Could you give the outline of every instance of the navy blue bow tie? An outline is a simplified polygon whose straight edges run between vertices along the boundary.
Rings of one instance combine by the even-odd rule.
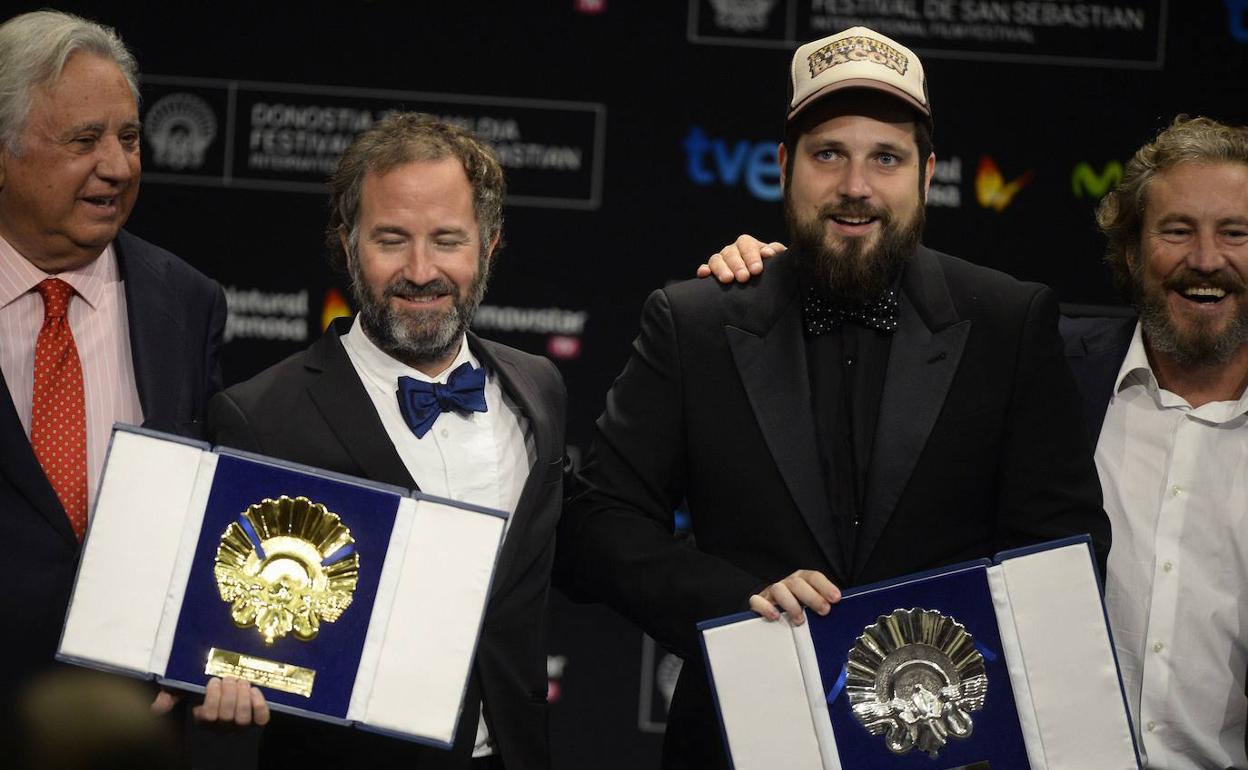
[[[446,384],[424,382],[407,376],[399,376],[397,394],[400,410],[405,420],[415,435],[420,439],[428,432],[441,414],[448,411],[469,412],[487,412],[487,405],[484,392],[486,377],[485,368],[473,368],[470,363],[464,363],[451,372]]]

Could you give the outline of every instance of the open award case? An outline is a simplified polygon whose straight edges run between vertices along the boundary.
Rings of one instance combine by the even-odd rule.
[[[768,622],[751,612],[698,624],[727,748],[735,770],[784,767],[789,770],[1106,770],[1139,769],[1139,760],[1088,539],[1080,537],[999,554],[994,563],[983,560],[849,590],[826,617],[807,612],[807,623]]]
[[[313,469],[120,425],[114,430],[57,657],[64,661],[157,681],[175,688],[202,692],[209,676],[235,676],[260,685],[273,709],[388,734],[444,748],[452,745],[507,514]]]

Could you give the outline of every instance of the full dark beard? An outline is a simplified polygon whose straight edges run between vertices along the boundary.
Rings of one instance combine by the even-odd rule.
[[[395,359],[414,368],[443,359],[452,353],[469,327],[485,293],[490,267],[488,257],[480,260],[477,273],[467,291],[461,294],[459,285],[441,278],[421,285],[399,277],[386,286],[379,298],[370,292],[356,258],[348,259],[352,294],[359,311],[360,320],[367,335],[379,348]],[[408,297],[432,292],[449,294],[456,298],[448,311],[395,311],[389,300],[393,297]]]
[[[1191,328],[1181,328],[1171,317],[1165,293],[1192,285],[1213,286],[1228,291],[1227,301],[1234,296],[1242,297],[1246,288],[1242,282],[1223,273],[1204,275],[1188,270],[1168,278],[1158,286],[1146,286],[1142,259],[1134,273],[1137,289],[1137,305],[1142,329],[1151,349],[1169,357],[1182,366],[1191,367],[1208,367],[1226,364],[1243,345],[1248,344],[1248,303],[1240,301],[1238,313],[1220,333],[1207,324],[1201,324]]]
[[[859,201],[823,206],[814,219],[801,220],[797,215],[786,192],[784,209],[791,240],[802,256],[801,267],[813,287],[829,298],[850,303],[864,303],[876,300],[895,282],[906,260],[914,251],[920,240],[925,223],[925,210],[921,203],[908,223],[897,223],[887,211],[876,209]],[[877,246],[869,250],[865,246],[866,238],[842,238],[843,246],[833,248],[825,242],[825,220],[833,214],[844,217],[877,217],[882,225]]]

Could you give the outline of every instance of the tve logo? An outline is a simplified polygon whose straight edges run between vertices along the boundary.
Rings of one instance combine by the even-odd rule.
[[[744,185],[754,197],[766,201],[779,201],[782,196],[777,142],[765,142],[733,141],[709,137],[701,127],[693,126],[684,141],[689,178],[696,184],[706,186],[720,184],[727,186]]]
[[[1248,0],[1225,0],[1229,16],[1229,28],[1232,38],[1241,43],[1248,43]]]

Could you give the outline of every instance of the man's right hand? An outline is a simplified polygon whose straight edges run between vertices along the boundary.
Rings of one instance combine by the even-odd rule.
[[[769,586],[758,594],[752,595],[749,600],[749,608],[770,621],[778,620],[782,611],[787,614],[794,625],[801,625],[804,621],[803,606],[808,607],[821,616],[828,614],[832,605],[840,601],[841,592],[822,572],[811,570],[797,570],[787,577]]]
[[[270,710],[261,690],[251,686],[248,681],[231,678],[222,679],[214,677],[208,681],[202,703],[191,710],[196,721],[202,723],[216,723],[244,728],[253,724],[264,727],[270,720]],[[171,710],[181,696],[162,689],[150,706],[154,712],[163,714]]]
[[[747,234],[742,234],[735,242],[724,247],[696,270],[697,277],[704,278],[713,275],[720,283],[745,282],[755,275],[761,274],[763,270],[763,260],[777,255],[787,249],[779,241],[766,244]]]

